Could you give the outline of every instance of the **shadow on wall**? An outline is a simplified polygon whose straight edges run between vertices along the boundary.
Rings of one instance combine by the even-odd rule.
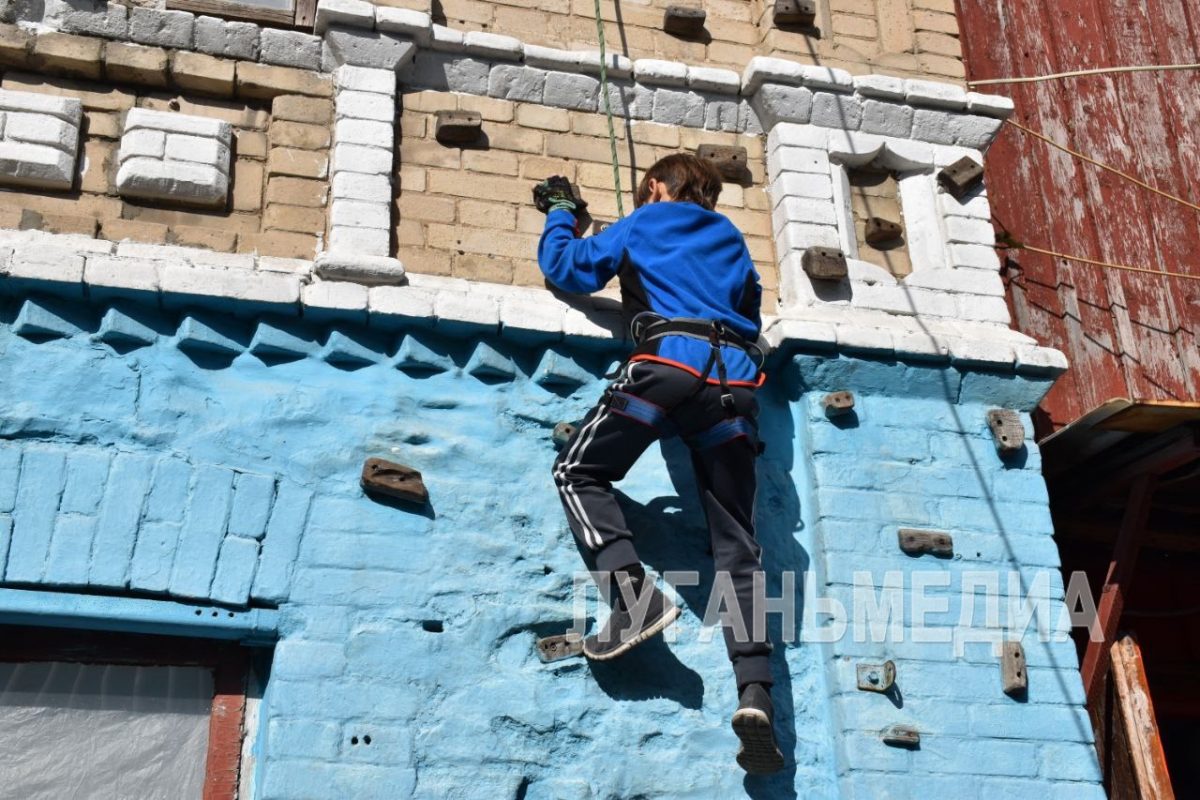
[[[787,398],[763,398],[759,429],[768,448],[758,467],[757,537],[762,547],[768,597],[782,597],[782,573],[796,573],[794,629],[785,632],[780,614],[768,616],[768,629],[774,649],[771,659],[774,682],[775,729],[787,767],[773,776],[746,776],[744,786],[747,796],[756,800],[792,800],[796,797],[797,736],[793,684],[787,657],[789,649],[800,647],[799,625],[803,617],[803,592],[811,557],[795,538],[800,523],[800,503],[792,474],[795,432]],[[678,497],[660,497],[643,504],[616,492],[642,561],[656,572],[694,571],[700,575],[699,585],[672,586],[690,613],[700,620],[706,615],[714,580],[712,550],[687,447],[677,438],[660,443],[661,451]],[[702,677],[678,660],[660,636],[613,662],[587,662],[598,685],[612,700],[670,699],[689,709],[701,708],[705,688]],[[594,567],[584,550],[579,549],[590,570]],[[708,646],[721,648],[724,643],[714,640]],[[727,679],[733,681],[732,666]]]

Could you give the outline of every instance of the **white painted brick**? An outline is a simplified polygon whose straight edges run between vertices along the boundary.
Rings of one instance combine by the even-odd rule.
[[[568,339],[603,340],[621,340],[625,338],[625,327],[619,314],[591,311],[587,313],[575,308],[568,307],[565,311],[563,319],[563,336]]]
[[[339,200],[331,205],[330,224],[336,226],[390,229],[391,225],[390,203],[384,202],[370,202],[350,200]]]
[[[777,58],[757,56],[750,59],[742,75],[742,93],[748,96],[753,94],[765,83],[778,83],[790,85],[800,85],[804,79],[798,63]]]
[[[803,251],[812,246],[833,247],[840,247],[840,242],[838,230],[835,226],[810,224],[799,222],[788,222],[778,233],[778,252],[783,253],[791,251]]]
[[[599,82],[595,79],[588,76],[559,72],[552,72],[547,75],[544,94],[544,104],[552,106],[583,111],[593,111],[597,109]]]
[[[952,243],[980,244],[987,245],[994,244],[995,239],[993,226],[989,221],[960,217],[947,217],[945,223],[948,240]]]
[[[313,267],[313,262],[307,259],[285,258],[270,256],[258,256],[255,260],[257,269],[270,272],[279,272],[303,276],[311,275]]]
[[[991,246],[963,244],[953,244],[950,249],[952,265],[982,270],[999,271],[999,259],[995,251]]]
[[[389,175],[383,174],[371,175],[341,171],[334,173],[331,190],[334,200],[360,200],[388,202],[392,194],[392,187]]]
[[[835,226],[839,223],[837,211],[832,201],[800,197],[786,197],[773,209],[773,223],[776,230],[780,230],[789,223],[794,222],[822,225]]]
[[[670,125],[680,125],[690,127],[700,127],[704,126],[706,105],[704,97],[694,92],[686,92],[660,88],[655,91],[653,111],[653,119],[656,123]]]
[[[439,293],[435,299],[434,310],[440,327],[443,322],[464,323],[499,330],[499,304],[497,300],[450,293]]]
[[[799,147],[825,150],[828,144],[829,132],[825,129],[819,127],[803,124],[784,124],[776,125],[768,135],[768,151],[773,151],[780,147]]]
[[[527,66],[542,68],[548,70],[572,72],[580,69],[584,53],[577,51],[573,51],[526,44],[524,48],[524,61]]]
[[[326,32],[322,65],[330,72],[341,66],[347,65],[398,72],[413,62],[417,52],[417,45],[405,38],[365,29],[347,29],[336,27]]]
[[[441,50],[461,50],[464,44],[464,34],[462,31],[437,24],[433,24],[431,41],[433,48]]]
[[[786,197],[793,196],[829,200],[833,199],[833,188],[831,179],[828,174],[802,173],[787,172],[781,174],[778,180],[771,187],[772,196],[777,198],[777,202]]]
[[[181,49],[191,49],[194,15],[181,11],[163,11],[150,8],[134,7],[129,10],[128,21],[129,38],[136,43]]]
[[[249,60],[256,60],[258,56],[260,27],[252,23],[227,21],[207,16],[199,16],[194,21],[194,38],[196,49],[206,54]],[[110,4],[109,11],[121,7]]]
[[[857,130],[861,124],[863,111],[860,101],[851,95],[836,94],[828,92],[817,92],[813,97],[810,120],[811,124],[844,130]]]
[[[605,69],[609,79],[627,79],[632,77],[634,73],[634,62],[623,54],[606,51],[605,56]],[[601,63],[599,50],[578,51],[578,67],[580,71],[593,75],[599,75]]]
[[[1068,359],[1062,352],[1056,349],[1031,345],[1020,345],[1015,348],[1016,368],[1020,372],[1043,373],[1041,372],[1056,373],[1066,371],[1069,367]]]
[[[740,87],[740,76],[735,72],[731,70],[692,66],[687,68],[687,86],[697,90],[718,92],[728,94],[737,94]]]
[[[507,65],[499,65],[490,71],[488,89],[488,95],[492,97],[520,102],[543,103],[547,73],[542,70],[525,66]]]
[[[166,200],[205,206],[217,206],[224,203],[228,190],[228,177],[213,166],[178,162],[167,162],[143,158],[133,158],[125,161],[118,170],[116,184],[119,192],[124,196],[148,199]]]
[[[121,137],[118,155],[118,161],[122,163],[131,158],[142,158],[161,159],[165,153],[166,134],[160,130],[144,129],[127,132]]]
[[[939,196],[944,213],[948,216],[958,216],[979,219],[991,219],[991,214],[990,204],[986,194],[979,194],[966,198],[964,202],[957,199],[945,191],[940,191]]]
[[[634,63],[634,77],[640,83],[662,86],[686,86],[689,68],[684,63],[654,59],[636,59]]]
[[[965,90],[959,85],[929,81],[910,79],[906,81],[906,99],[910,104],[928,107],[957,110],[965,108],[967,104],[967,95]]]
[[[899,357],[915,357],[925,360],[934,360],[944,362],[949,360],[954,338],[927,329],[919,331],[896,330],[892,332],[894,350]]]
[[[992,322],[1005,325],[1010,323],[1010,315],[1006,301],[1002,298],[964,294],[956,295],[956,301],[958,305],[958,318],[962,320],[986,322]]]
[[[299,302],[300,290],[300,279],[294,275],[260,272],[249,270],[229,270],[216,268],[166,263],[160,269],[160,285],[162,293],[228,297],[246,301],[279,304],[294,304]]]
[[[876,354],[891,354],[895,352],[894,342],[891,330],[884,328],[867,326],[859,324],[836,324],[836,331],[838,347],[846,350]]]
[[[1005,342],[986,339],[956,339],[951,342],[951,359],[954,364],[965,367],[976,366],[990,367],[996,365],[1012,365],[1015,361],[1016,355],[1013,346]]]
[[[907,91],[905,80],[901,78],[887,75],[862,75],[854,78],[854,87],[859,94],[866,97],[905,100]]]
[[[858,131],[835,129],[829,132],[827,150],[832,160],[838,160],[851,165],[863,163],[871,160],[882,151],[887,143],[881,136]]]
[[[781,317],[768,324],[764,330],[764,336],[772,348],[777,348],[786,343],[792,343],[810,347],[836,347],[836,327],[832,324],[810,320]]]
[[[340,225],[333,225],[329,231],[329,248],[340,253],[351,253],[377,257],[388,257],[390,253],[390,231],[382,228],[365,228]]]
[[[401,263],[397,259],[384,256],[365,255],[358,251],[338,249],[336,246],[318,255],[314,265],[314,270],[321,278],[336,280],[348,280],[367,285],[382,285],[403,283],[405,277],[405,272]]]
[[[259,60],[264,63],[318,71],[321,61],[321,38],[300,31],[282,30],[264,27],[261,32]]]
[[[334,173],[345,171],[367,174],[390,175],[392,171],[393,159],[393,152],[389,149],[351,144],[339,144],[333,147],[332,164],[332,169]]]
[[[166,138],[164,155],[167,160],[194,162],[214,166],[220,171],[227,174],[229,169],[230,153],[229,147],[220,141],[210,138],[169,134]]]
[[[466,51],[487,57],[514,60],[520,59],[523,54],[523,45],[521,41],[513,37],[489,32],[477,31],[468,31],[464,37],[464,47]]]
[[[772,152],[768,158],[768,172],[772,183],[782,172],[790,172],[811,173],[828,175],[830,168],[829,158],[825,151],[812,148],[790,147],[782,147]]]
[[[396,112],[395,105],[390,96],[370,92],[352,91],[341,91],[336,95],[335,112],[337,120],[348,119],[361,119],[392,123],[395,118]]]
[[[315,34],[320,35],[325,33],[331,25],[340,25],[348,27],[370,29],[374,27],[375,21],[375,9],[373,5],[362,0],[319,0],[317,7],[315,19]]]
[[[418,274],[410,274],[408,278],[408,285],[436,292],[453,292],[463,294],[469,293],[475,284],[464,279],[442,276]]]
[[[59,149],[41,145],[13,142],[0,142],[0,183],[8,185],[40,187],[50,189],[69,189],[73,181],[74,154],[68,154]]]
[[[805,88],[769,84],[761,87],[751,99],[750,104],[764,127],[771,129],[782,123],[808,123],[811,117],[813,102],[813,93]]]
[[[360,284],[343,281],[327,281],[317,280],[304,286],[302,293],[302,304],[306,307],[344,311],[365,311],[368,307],[368,288]]]
[[[972,113],[1005,119],[1011,115],[1015,108],[1015,104],[1011,98],[999,95],[970,92],[967,95],[967,109]]]
[[[10,278],[74,284],[82,283],[85,263],[84,257],[68,250],[40,245],[23,245],[15,248],[8,262],[7,274]]]
[[[130,241],[123,241],[115,246],[115,254],[119,257],[124,258],[192,263],[199,266],[211,266],[232,269],[254,269],[256,257],[251,254],[224,253],[198,248],[149,244]]]
[[[391,149],[394,145],[394,129],[392,123],[358,119],[347,119],[338,120],[335,127],[334,140],[339,144],[357,144],[371,147]]]
[[[198,136],[213,137],[229,143],[231,136],[231,124],[219,119],[137,108],[127,111],[124,129],[126,132],[142,128]]]
[[[916,288],[923,288],[932,290],[1002,297],[1004,293],[1004,287],[998,271],[990,272],[982,270],[942,269],[925,269],[914,271],[905,281],[905,285]]]
[[[521,333],[562,334],[565,306],[559,302],[537,296],[541,293],[513,291],[511,296],[501,296],[500,301],[501,334],[517,334],[519,339]]]
[[[395,73],[391,70],[345,65],[336,69],[333,73],[333,77],[335,85],[339,91],[367,92],[395,96],[397,89],[397,81]]]
[[[609,83],[608,98],[614,115],[637,120],[646,120],[652,118],[655,90],[636,84],[629,84]],[[603,111],[603,97],[599,102],[599,108]]]
[[[922,169],[936,164],[934,147],[926,143],[907,139],[890,138],[887,143],[887,148],[890,165],[897,169]]]
[[[871,99],[865,101],[862,106],[863,112],[861,128],[864,132],[902,138],[907,138],[911,134],[914,110],[906,105]]]
[[[117,258],[106,256],[87,257],[83,275],[84,282],[90,285],[153,292],[157,292],[159,288],[159,269],[161,265],[157,262],[133,258]]]
[[[0,110],[48,114],[78,126],[82,118],[82,105],[80,99],[63,97],[40,93],[0,90]]]
[[[959,146],[930,144],[926,146],[933,150],[933,157],[930,163],[940,168],[951,165],[966,156],[979,163],[984,163],[984,154],[979,150],[974,148]]]
[[[3,135],[5,140],[12,140],[54,147],[73,156],[77,152],[79,129],[77,125],[57,117],[42,113],[10,112],[4,115]]]
[[[422,42],[427,41],[432,35],[432,22],[430,14],[415,10],[377,6],[375,10],[375,25],[378,30],[408,36]]]
[[[434,317],[435,304],[438,294],[433,291],[413,286],[381,286],[370,289],[368,307],[371,314],[402,317],[416,319],[430,319]]]

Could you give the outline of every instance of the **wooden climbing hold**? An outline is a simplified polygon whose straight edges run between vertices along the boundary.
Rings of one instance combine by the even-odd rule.
[[[429,497],[420,472],[410,467],[378,458],[371,458],[364,462],[361,479],[362,488],[367,492],[386,496],[422,505],[428,503]]]

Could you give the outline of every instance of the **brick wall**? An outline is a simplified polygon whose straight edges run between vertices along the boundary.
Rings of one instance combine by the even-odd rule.
[[[313,257],[324,233],[332,105],[327,77],[283,67],[241,63],[204,54],[55,33],[32,34],[13,26],[0,25],[0,66],[5,65],[0,89],[78,98],[85,111],[74,185],[69,191],[49,192],[39,189],[0,189],[0,226],[79,234],[111,240],[178,244],[225,252],[257,252],[266,256]],[[126,201],[118,195],[115,178],[124,114],[134,107],[222,120],[234,127],[229,194],[225,207],[209,211],[181,208],[157,202]]]
[[[774,0],[643,0],[637,3],[601,2],[608,46],[633,58],[654,57],[740,70],[753,55],[775,55],[808,63],[845,68],[856,74],[876,72],[957,80],[964,78],[953,0],[820,0],[816,29],[778,28],[773,21]],[[435,13],[435,21],[454,27],[512,35],[534,44],[594,51],[598,45],[592,0],[378,0],[376,5],[397,6]],[[707,36],[690,42],[662,31],[664,10],[673,4],[705,8]]]
[[[409,271],[527,286],[544,286],[534,255],[545,218],[529,204],[532,184],[553,174],[564,174],[580,186],[594,218],[609,221],[618,218],[605,115],[449,93],[424,91],[403,94],[398,157],[397,241],[399,257]],[[634,209],[631,186],[654,161],[675,151],[695,151],[700,144],[738,145],[747,149],[751,177],[746,186],[727,182],[717,208],[741,229],[764,283],[764,309],[775,309],[778,282],[765,177],[762,138],[639,122],[624,127],[617,119],[618,151],[626,215]],[[434,111],[460,108],[482,113],[487,149],[447,147],[436,142]]]

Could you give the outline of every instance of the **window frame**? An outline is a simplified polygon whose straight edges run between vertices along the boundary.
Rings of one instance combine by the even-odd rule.
[[[167,0],[166,5],[167,10],[180,10],[223,18],[310,29],[314,26],[317,0],[295,0],[295,7],[293,12],[276,11],[239,3],[232,0]]]
[[[155,635],[1,625],[0,635],[5,643],[0,650],[0,663],[58,662],[134,666],[197,666],[213,670],[214,693],[210,713],[203,795],[204,800],[238,800],[243,734],[245,727],[247,682],[251,664],[249,651],[234,642]]]

